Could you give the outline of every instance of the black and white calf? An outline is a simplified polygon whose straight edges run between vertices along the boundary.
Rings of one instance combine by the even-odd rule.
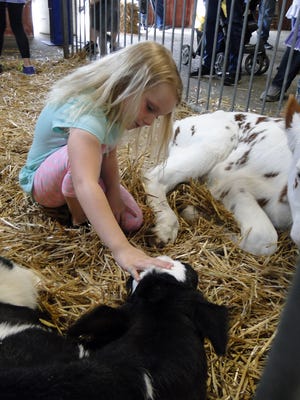
[[[4,371],[10,372],[10,368],[17,368],[21,371],[31,367],[42,368],[47,365],[77,360],[83,357],[84,353],[83,346],[58,334],[41,323],[40,319],[45,318],[44,314],[38,310],[37,303],[37,286],[39,279],[35,273],[18,265],[10,260],[0,257],[0,368],[1,382]],[[5,398],[2,391],[0,398]]]
[[[77,336],[87,337],[86,346],[90,340],[93,348],[95,344],[101,347],[103,336],[106,343],[107,337],[116,337],[118,332],[122,332],[122,336],[100,350],[101,359],[123,361],[125,368],[129,362],[140,367],[148,379],[149,389],[149,398],[160,400],[171,400],[175,399],[198,400],[206,398],[206,386],[207,370],[206,357],[204,349],[204,339],[208,338],[212,343],[217,354],[221,355],[225,353],[227,341],[227,309],[223,306],[216,305],[206,301],[197,289],[198,278],[197,274],[189,265],[174,261],[167,257],[162,258],[173,262],[174,266],[170,271],[155,268],[147,270],[141,273],[141,279],[139,283],[131,280],[132,293],[125,304],[118,308],[112,308],[101,306],[85,316],[71,328],[70,333]]]
[[[276,251],[278,236],[276,229],[287,229],[292,221],[287,195],[288,173],[292,158],[288,145],[284,122],[281,118],[272,118],[251,113],[225,112],[220,110],[212,113],[188,117],[175,122],[174,135],[169,147],[169,154],[167,160],[146,173],[144,182],[149,204],[155,213],[156,224],[154,230],[158,244],[176,241],[179,225],[177,217],[168,204],[166,196],[177,184],[188,181],[192,178],[201,178],[205,180],[213,196],[223,202],[224,206],[233,214],[240,228],[239,246],[246,251],[258,255],[271,255]],[[197,216],[197,211],[193,209],[193,214]]]
[[[4,337],[0,346],[0,393],[3,400],[21,398],[34,400],[41,399],[87,399],[136,400],[172,400],[176,399],[201,400],[206,398],[206,378],[207,370],[203,339],[209,338],[218,354],[225,354],[227,339],[227,308],[207,302],[197,290],[197,273],[189,266],[176,261],[171,271],[152,269],[142,272],[140,282],[130,281],[131,291],[125,304],[117,308],[100,306],[82,317],[70,329],[69,336],[64,338],[52,332],[56,342],[60,339],[69,346],[69,360],[62,359],[66,349],[58,343],[57,350],[53,347],[48,361],[39,362],[36,356],[29,360],[31,351],[35,353],[35,346],[41,350],[41,343],[46,347],[52,339],[46,336],[37,338],[35,330],[30,330],[33,336],[30,341],[29,329]],[[85,351],[85,357],[73,357],[79,337]],[[6,342],[10,338],[15,339],[10,347],[13,361],[9,361],[8,354],[5,350]],[[35,329],[46,333],[43,327]],[[27,341],[28,349],[22,344]]]

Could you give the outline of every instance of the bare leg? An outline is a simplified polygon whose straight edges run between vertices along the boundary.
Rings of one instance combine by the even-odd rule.
[[[66,201],[67,205],[72,217],[72,224],[74,225],[78,225],[82,224],[87,221],[87,218],[79,202],[76,198],[66,197]]]
[[[32,66],[32,62],[31,62],[30,58],[23,58],[23,65],[26,67]]]

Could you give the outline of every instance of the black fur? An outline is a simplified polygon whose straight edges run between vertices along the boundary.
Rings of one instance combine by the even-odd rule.
[[[164,400],[202,400],[206,398],[207,367],[204,346],[205,337],[210,339],[217,353],[225,354],[227,339],[227,308],[207,302],[197,290],[197,273],[186,265],[186,283],[181,283],[167,273],[151,272],[142,279],[136,289],[122,306],[115,308],[99,306],[78,320],[70,329],[67,337],[63,337],[45,328],[33,328],[6,338],[0,343],[0,400],[24,399],[37,400],[81,400],[86,398],[93,400],[143,400],[147,399]],[[35,317],[39,318],[35,312],[24,312],[21,306],[19,313],[20,323],[36,322]],[[78,341],[89,351],[89,355],[79,359]],[[15,323],[16,317],[15,309],[7,307],[7,318]],[[5,308],[1,305],[2,322],[5,318]]]
[[[79,352],[78,343],[72,339],[61,336],[57,331],[48,328],[40,322],[40,318],[46,318],[46,314],[37,310],[33,310],[27,307],[15,306],[15,305],[0,303],[0,325],[4,324],[11,327],[22,326],[29,326],[20,332],[7,336],[0,341],[0,367],[5,369],[15,367],[20,367],[25,368],[35,366],[46,366],[52,363],[61,362],[67,362],[79,359]]]
[[[97,344],[101,350],[100,354],[116,359],[129,360],[138,356],[143,369],[150,373],[156,398],[160,400],[183,399],[187,400],[206,399],[206,386],[207,372],[206,357],[204,349],[204,338],[210,339],[217,353],[224,354],[226,349],[227,337],[227,310],[224,306],[220,306],[207,302],[195,288],[196,280],[189,280],[185,283],[181,283],[167,273],[160,273],[152,272],[141,280],[134,293],[130,295],[126,304],[116,309],[105,306],[98,307],[78,321],[70,330],[70,334],[82,338],[86,346]],[[113,336],[117,339],[103,348],[106,341],[102,342],[104,332],[106,337]],[[117,338],[118,332],[122,332],[122,336]]]
[[[13,269],[14,266],[12,261],[1,256],[0,257],[0,264],[2,264],[2,266],[7,267],[9,269]]]

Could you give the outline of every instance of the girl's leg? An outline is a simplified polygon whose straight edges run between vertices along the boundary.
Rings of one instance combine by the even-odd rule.
[[[128,212],[125,214],[125,218],[123,218],[123,223],[122,221],[121,228],[126,232],[133,232],[139,229],[143,223],[143,215],[141,210],[131,194],[121,185],[120,184],[121,196],[121,197],[125,205],[134,212],[135,216]]]
[[[72,226],[81,225],[86,222],[87,222],[87,218],[77,198],[71,197],[66,197],[65,199],[69,210],[71,214]]]
[[[121,197],[124,203],[129,209],[133,211],[134,216],[131,212],[127,212],[123,215],[122,222],[119,224],[124,232],[133,232],[139,229],[143,222],[143,215],[141,210],[134,199],[132,195],[121,185],[120,186]],[[75,226],[83,223],[87,220],[84,212],[76,197],[70,197],[66,196],[65,199],[72,216],[72,222]],[[104,184],[100,178],[99,184],[102,188],[104,192],[106,192]]]
[[[34,178],[33,191],[32,193],[34,200],[43,206],[51,208],[56,208],[66,204],[65,196],[63,192],[63,183],[67,178],[67,185],[68,183],[68,179],[69,163],[68,159],[67,146],[64,146],[45,159],[43,163],[39,167],[35,173]]]
[[[127,211],[123,217],[122,222],[120,225],[122,229],[126,232],[132,232],[138,230],[141,226],[143,222],[143,215],[141,210],[131,194],[120,184],[120,190],[121,198],[123,202],[129,209],[133,211],[133,215]],[[79,203],[76,198],[75,191],[73,187],[71,172],[67,164],[67,170],[62,183],[62,192],[66,200],[70,211],[73,217],[74,223],[76,222],[77,224],[85,222],[84,213]],[[101,178],[99,178],[99,184],[104,192],[106,194],[106,188]]]
[[[27,67],[31,65],[30,60],[30,53],[29,42],[26,34],[24,30],[22,18],[24,4],[7,3],[7,7],[10,21],[11,28],[13,32],[22,58],[23,58],[24,66]]]
[[[33,196],[34,200],[45,207],[54,208],[59,207],[67,203],[73,218],[73,222],[77,224],[82,223],[86,220],[84,213],[77,199],[73,185],[68,156],[67,145],[66,145],[48,157],[40,166],[36,172],[34,177]],[[128,232],[138,230],[141,226],[143,222],[143,216],[141,210],[132,196],[122,185],[121,188],[121,197],[125,205],[132,210],[135,216],[127,212],[121,226],[124,231]],[[99,183],[105,193],[106,190],[102,180],[99,178]]]

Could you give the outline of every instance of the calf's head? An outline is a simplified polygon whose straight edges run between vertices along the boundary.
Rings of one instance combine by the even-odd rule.
[[[127,287],[129,295],[126,303],[117,309],[106,306],[99,306],[81,318],[70,328],[69,333],[73,336],[82,336],[87,339],[91,348],[98,348],[119,337],[126,333],[139,313],[143,316],[150,311],[152,316],[159,321],[161,312],[183,318],[198,335],[200,339],[208,338],[212,343],[217,354],[224,354],[226,350],[228,325],[228,312],[226,307],[208,302],[197,289],[198,279],[197,273],[190,265],[175,261],[167,257],[159,258],[173,262],[174,267],[169,270],[156,268],[150,268],[140,274],[140,281],[136,282],[130,277],[127,283]],[[178,335],[182,332],[178,326]]]
[[[141,280],[146,277],[146,276],[155,272],[158,274],[167,274],[173,277],[177,280],[176,281],[180,282],[188,287],[192,289],[196,289],[198,284],[198,276],[196,272],[190,265],[185,263],[181,263],[180,261],[174,260],[167,256],[159,256],[158,258],[164,261],[167,261],[173,264],[172,268],[168,270],[160,268],[153,267],[146,270],[140,273],[140,278]],[[127,288],[128,294],[132,294],[135,290],[139,282],[130,277],[127,282]]]
[[[37,305],[37,285],[40,279],[38,277],[33,271],[26,269],[7,259],[0,256],[0,302],[18,306],[28,307],[32,309],[35,309]]]

